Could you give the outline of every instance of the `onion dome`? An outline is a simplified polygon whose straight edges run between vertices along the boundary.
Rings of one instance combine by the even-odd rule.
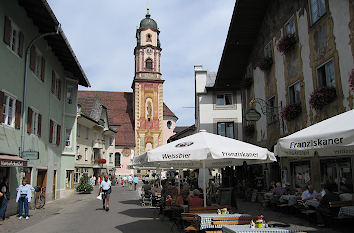
[[[149,27],[155,30],[158,30],[158,27],[156,21],[152,19],[150,14],[149,11],[149,7],[147,10],[147,13],[144,19],[142,19],[140,23],[140,28],[138,29],[144,29]]]

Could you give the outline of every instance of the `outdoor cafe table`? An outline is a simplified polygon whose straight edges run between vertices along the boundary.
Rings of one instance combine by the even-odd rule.
[[[283,203],[287,202],[289,206],[295,205],[296,204],[298,199],[300,198],[300,199],[302,198],[295,195],[282,195],[279,200],[281,202],[285,202]]]
[[[339,211],[338,216],[354,216],[354,206],[344,206],[346,207],[341,207]]]
[[[250,228],[250,225],[231,225],[229,226],[223,226],[222,228],[222,232],[225,233],[252,233],[256,232],[269,233],[290,233],[301,232],[300,230],[292,228],[275,228],[271,227],[267,228]]]
[[[216,213],[199,213],[195,215],[197,215],[197,219],[200,223],[200,230],[202,230],[210,228],[222,228],[222,225],[213,225],[212,223],[212,219],[215,217],[249,217],[252,215],[246,214],[225,214],[221,215]]]

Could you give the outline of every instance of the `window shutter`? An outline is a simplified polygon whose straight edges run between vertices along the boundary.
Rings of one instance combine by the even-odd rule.
[[[4,28],[4,42],[8,45],[10,45],[11,31],[11,23],[10,19],[6,16],[5,15]]]
[[[31,108],[29,106],[28,108],[27,123],[27,133],[31,134],[32,130],[32,118],[33,112]]]
[[[33,46],[31,47],[30,56],[30,69],[33,71],[35,71],[36,61],[36,51],[35,46]]]
[[[59,125],[57,125],[57,137],[56,141],[57,139],[56,144],[59,145],[60,145],[60,140],[61,130],[61,126]]]
[[[45,60],[43,56],[41,59],[41,81],[44,82],[45,78]]]
[[[24,40],[24,36],[23,32],[20,32],[19,35],[19,47],[18,54],[21,58],[23,55],[23,50]]]
[[[55,89],[55,82],[56,84],[55,72],[56,71],[52,70],[52,82],[51,87],[51,91],[54,95]]]
[[[4,96],[4,92],[0,91],[0,123],[4,122],[3,121],[3,106]]]
[[[59,80],[58,85],[58,99],[61,100],[61,80]]]
[[[17,100],[16,101],[15,117],[15,127],[16,129],[20,129],[21,119],[22,105],[21,101]]]
[[[41,137],[41,122],[42,124],[41,120],[42,118],[41,114],[38,114],[38,136]]]
[[[49,139],[49,143],[52,143],[53,137],[53,122],[54,121],[50,120],[50,130]]]

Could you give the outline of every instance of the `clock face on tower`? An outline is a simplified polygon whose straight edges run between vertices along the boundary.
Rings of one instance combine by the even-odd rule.
[[[151,55],[153,52],[154,51],[150,48],[147,48],[146,50],[146,54]]]

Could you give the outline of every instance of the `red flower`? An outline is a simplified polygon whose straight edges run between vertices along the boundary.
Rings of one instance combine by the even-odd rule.
[[[311,106],[313,108],[317,110],[323,109],[322,108],[335,100],[337,96],[336,91],[337,90],[333,87],[320,87],[313,91],[310,98],[309,103]]]
[[[290,51],[294,46],[297,42],[297,39],[295,34],[289,34],[278,41],[277,46],[277,50],[283,54],[284,54]]]
[[[289,104],[287,105],[281,109],[281,117],[287,121],[289,121],[293,120],[299,116],[301,114],[302,110],[301,105],[299,104]]]
[[[105,164],[106,163],[106,159],[102,158],[101,159],[99,158],[100,159],[95,159],[94,163],[101,164]]]

